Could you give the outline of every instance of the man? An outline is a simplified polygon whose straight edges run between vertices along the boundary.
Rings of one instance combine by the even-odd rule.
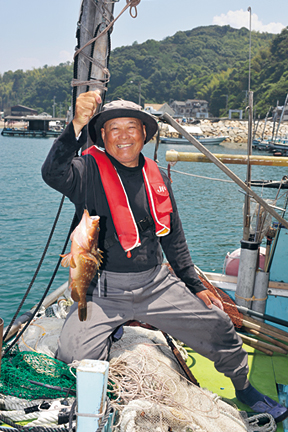
[[[43,178],[49,185],[67,196],[75,204],[77,216],[81,218],[84,208],[88,209],[90,215],[100,215],[99,247],[103,252],[104,259],[99,273],[92,282],[87,293],[88,304],[86,321],[80,322],[77,313],[77,303],[73,305],[61,332],[56,358],[68,363],[85,358],[107,360],[113,335],[126,321],[135,320],[147,323],[170,334],[214,362],[216,369],[231,378],[239,400],[258,412],[270,412],[278,422],[288,416],[288,410],[262,394],[252,387],[247,378],[248,369],[246,353],[229,317],[223,310],[221,301],[203,286],[196,273],[189,252],[169,180],[153,161],[144,158],[141,152],[145,143],[153,137],[157,130],[157,122],[134,103],[122,100],[106,104],[101,112],[94,116],[97,106],[102,101],[97,91],[80,94],[77,100],[74,118],[54,144],[42,168]],[[90,147],[80,158],[74,156],[87,139],[82,131],[87,123],[91,139],[98,145]],[[176,276],[172,275],[166,267],[161,265],[163,260],[162,249]]]

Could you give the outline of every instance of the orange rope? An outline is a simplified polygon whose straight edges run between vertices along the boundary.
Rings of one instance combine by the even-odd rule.
[[[243,314],[239,312],[235,303],[230,297],[229,295],[219,288],[217,288],[209,282],[199,275],[198,275],[200,279],[204,286],[216,295],[221,301],[223,305],[224,310],[229,316],[233,323],[235,327],[240,328],[242,327],[243,323]]]

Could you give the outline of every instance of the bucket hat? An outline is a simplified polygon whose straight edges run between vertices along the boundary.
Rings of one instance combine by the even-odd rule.
[[[126,117],[139,118],[146,127],[146,138],[144,144],[150,141],[158,130],[158,126],[157,122],[148,112],[142,111],[142,107],[133,102],[124,100],[116,100],[118,101],[113,101],[104,105],[102,111],[95,115],[90,121],[88,125],[89,134],[92,141],[99,146],[104,147],[104,143],[102,139],[101,133],[101,129],[106,121],[115,118]]]

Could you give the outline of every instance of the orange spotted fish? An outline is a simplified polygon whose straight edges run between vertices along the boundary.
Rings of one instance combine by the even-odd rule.
[[[102,262],[102,253],[98,248],[98,240],[100,228],[99,225],[100,216],[90,216],[88,211],[85,208],[81,221],[72,233],[70,238],[71,242],[71,249],[70,253],[60,256],[63,257],[61,264],[64,268],[70,266],[69,279],[70,283],[69,287],[72,291],[71,296],[74,301],[78,303],[78,314],[80,321],[85,321],[87,317],[87,307],[86,294],[91,281],[95,275]]]

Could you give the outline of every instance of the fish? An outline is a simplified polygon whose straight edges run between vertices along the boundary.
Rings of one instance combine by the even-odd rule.
[[[87,303],[86,296],[88,288],[102,262],[103,257],[102,252],[98,247],[98,243],[100,227],[99,226],[100,216],[90,216],[88,210],[85,209],[81,220],[70,236],[71,244],[71,248],[70,253],[64,255],[60,255],[62,258],[61,265],[64,267],[70,267],[69,272],[69,287],[71,290],[71,296],[74,301],[78,303],[78,316],[80,321],[85,321],[87,318]]]

